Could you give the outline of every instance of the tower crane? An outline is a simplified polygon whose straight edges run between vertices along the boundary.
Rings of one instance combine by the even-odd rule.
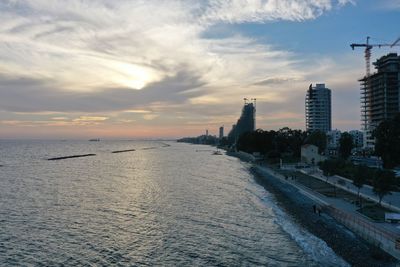
[[[370,67],[371,51],[373,47],[379,47],[377,48],[385,47],[389,47],[400,46],[398,43],[400,40],[400,38],[397,39],[394,43],[390,44],[371,44],[369,41],[370,37],[368,35],[366,42],[366,43],[361,44],[357,43],[353,43],[350,45],[353,50],[356,48],[354,47],[365,47],[365,51],[366,69],[366,77],[369,77],[370,75]]]

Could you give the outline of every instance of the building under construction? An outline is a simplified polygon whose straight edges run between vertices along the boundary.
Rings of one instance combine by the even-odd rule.
[[[400,110],[400,61],[400,57],[395,53],[391,53],[382,57],[373,63],[377,72],[371,75],[367,76],[360,80],[361,84],[361,106],[362,126],[365,133],[364,136],[364,147],[372,149],[374,148],[374,139],[372,135],[373,131],[382,121],[393,118]]]
[[[245,97],[244,102],[244,106],[243,106],[241,115],[236,124],[237,125],[233,125],[232,130],[228,133],[228,138],[231,142],[236,143],[241,134],[255,130],[255,126],[256,104],[256,99],[251,99],[250,103]]]

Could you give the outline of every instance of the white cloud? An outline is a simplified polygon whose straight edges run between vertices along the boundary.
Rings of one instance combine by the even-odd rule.
[[[150,121],[155,119],[159,117],[159,115],[157,114],[145,114],[144,116],[143,114],[143,118],[144,120],[148,120]]]
[[[242,55],[248,52],[253,58],[248,59],[248,65],[253,64],[253,59],[261,54],[265,57],[274,57],[281,51],[274,51],[270,48],[257,46],[256,42],[240,36],[217,40],[204,40],[201,36],[210,24],[221,22],[241,22],[283,20],[302,20],[314,18],[331,9],[335,2],[330,0],[307,1],[291,0],[225,0],[213,0],[201,2],[170,0],[137,1],[117,0],[112,2],[103,0],[91,1],[72,0],[68,1],[56,0],[9,0],[1,4],[0,18],[3,23],[0,27],[1,47],[1,57],[0,71],[27,76],[41,77],[51,81],[59,88],[79,91],[118,86],[141,89],[151,82],[155,82],[172,75],[181,69],[189,67],[218,81],[221,76],[234,76],[241,71],[230,64],[238,59],[237,51],[241,51]],[[337,5],[346,2],[342,0]]]
[[[7,76],[9,80],[28,81],[15,87],[14,91],[23,91],[30,86],[34,86],[33,92],[46,92],[46,97],[55,101],[70,100],[70,104],[47,103],[37,97],[21,96],[16,92],[0,92],[0,96],[8,95],[15,104],[3,105],[2,109],[55,112],[87,111],[91,112],[131,110],[143,114],[144,120],[153,120],[170,112],[192,113],[196,106],[219,105],[215,112],[225,109],[222,104],[229,105],[246,96],[255,95],[267,102],[282,103],[288,92],[301,84],[311,71],[298,68],[298,55],[260,43],[256,40],[239,34],[210,39],[204,37],[210,26],[221,23],[267,22],[281,20],[300,21],[313,19],[332,9],[353,2],[345,0],[211,0],[206,1],[186,0],[139,0],[135,1],[121,0],[110,1],[106,0],[3,0],[0,4],[0,79]],[[267,79],[290,83],[287,89],[277,87],[273,84],[256,84]],[[126,88],[141,89],[152,93],[131,94],[121,90]],[[0,80],[0,91],[17,83]],[[98,122],[101,120],[88,120],[81,117],[80,122]],[[152,112],[157,109],[164,113],[145,113],[148,109]],[[31,85],[27,82],[33,80],[41,81]],[[70,97],[75,93],[80,93],[78,98]],[[115,95],[109,92],[115,88]],[[104,98],[97,96],[103,94]]]
[[[353,2],[350,0],[341,0],[337,1],[325,0],[210,0],[208,8],[204,15],[205,18],[212,21],[216,20],[225,21],[232,23],[251,22],[260,22],[280,20],[301,21],[315,18],[319,16],[323,13],[332,9],[333,6],[337,5],[341,6]]]
[[[104,121],[108,119],[108,117],[100,116],[80,116],[80,117],[73,120],[73,121],[78,122],[89,122],[93,121],[95,122],[100,121]]]

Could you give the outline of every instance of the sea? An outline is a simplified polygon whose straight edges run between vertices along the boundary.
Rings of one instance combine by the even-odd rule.
[[[346,262],[335,254],[323,241],[313,236],[280,207],[273,195],[257,183],[250,170],[250,165],[228,155],[213,155],[214,147],[179,143],[172,141],[112,141],[102,140],[98,142],[61,140],[0,140],[0,266],[347,266]],[[95,156],[49,161],[49,158],[70,156],[95,153]],[[111,153],[118,150],[134,150],[122,153]]]

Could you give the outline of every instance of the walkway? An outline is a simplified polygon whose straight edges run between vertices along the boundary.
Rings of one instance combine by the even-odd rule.
[[[353,185],[352,181],[346,178],[339,176],[335,175],[328,178],[321,173],[323,172],[317,169],[314,173],[304,172],[311,176],[321,180],[326,181],[331,184],[346,191],[357,195],[358,189],[357,187]],[[391,195],[386,195],[383,199],[381,204],[385,207],[393,210],[400,213],[400,192],[391,192]],[[365,199],[371,200],[378,203],[379,199],[374,193],[372,187],[368,185],[364,185],[360,191],[360,195]],[[339,180],[345,181],[345,184],[340,184]]]
[[[389,246],[388,252],[400,260],[400,253],[394,246],[395,239],[400,237],[400,230],[395,224],[375,222],[363,215],[357,212],[358,206],[348,202],[343,199],[326,196],[314,191],[295,180],[287,179],[281,174],[278,173],[264,165],[255,165],[260,171],[268,176],[272,176],[283,182],[291,185],[295,187],[304,195],[312,199],[321,205],[326,206],[331,210],[333,210],[336,219],[348,226],[358,231],[361,235],[365,234],[367,238],[373,236],[383,243],[382,248],[386,250]],[[338,184],[338,180],[345,178],[337,177],[332,177],[327,181],[331,184],[347,190],[348,191],[357,194],[357,190],[351,187],[351,181],[345,179],[346,183],[344,187]],[[317,174],[312,175],[314,178],[326,181],[325,175]],[[371,188],[366,188],[366,197],[370,192]]]

